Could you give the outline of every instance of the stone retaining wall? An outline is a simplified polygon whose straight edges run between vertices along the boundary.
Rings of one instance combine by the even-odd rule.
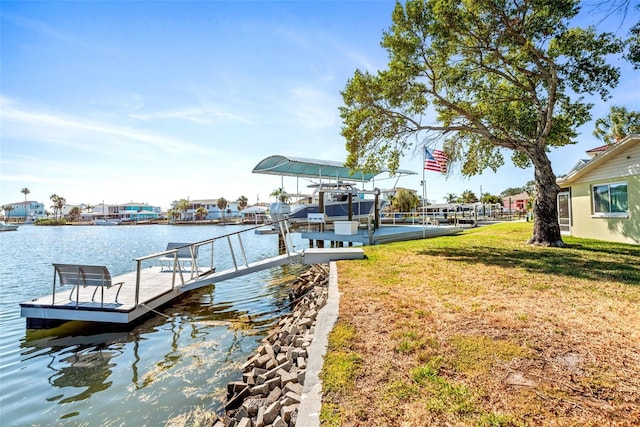
[[[225,416],[218,419],[213,427],[262,427],[266,426],[283,427],[295,426],[303,388],[308,357],[307,350],[313,339],[315,322],[319,311],[327,302],[329,269],[327,265],[315,265],[299,277],[293,285],[290,297],[293,301],[298,300],[290,314],[282,318],[266,338],[253,356],[244,363],[242,380],[229,383],[227,387],[227,402],[225,406]]]

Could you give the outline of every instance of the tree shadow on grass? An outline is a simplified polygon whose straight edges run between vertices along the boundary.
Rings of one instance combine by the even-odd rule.
[[[614,281],[629,285],[640,286],[640,247],[637,251],[624,245],[616,246],[610,246],[608,250],[594,246],[583,247],[577,244],[565,249],[551,248],[538,250],[534,248],[521,250],[509,248],[483,247],[474,246],[463,248],[431,248],[420,250],[417,254],[444,258],[451,261],[469,264],[478,264],[508,268],[522,268],[530,272],[580,278],[594,280]],[[610,255],[606,259],[598,253]]]

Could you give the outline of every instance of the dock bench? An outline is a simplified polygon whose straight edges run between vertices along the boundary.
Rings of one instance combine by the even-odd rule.
[[[172,271],[177,267],[181,270],[185,270],[185,264],[190,263],[193,271],[199,271],[199,268],[197,264],[198,252],[198,246],[191,246],[191,243],[185,243],[171,242],[167,244],[165,251],[172,251],[177,249],[176,254],[169,254],[160,258],[161,268],[162,272],[167,270]],[[173,265],[176,261],[178,265]],[[165,261],[167,265],[165,268]]]
[[[58,264],[53,264],[54,268],[53,293],[53,304],[55,304],[55,293],[57,278],[59,281],[59,286],[74,286],[69,295],[69,300],[73,302],[73,293],[75,290],[76,296],[76,307],[80,302],[80,287],[94,287],[91,301],[95,302],[97,290],[101,289],[101,297],[100,306],[104,307],[104,288],[108,289],[117,285],[118,289],[115,298],[115,302],[118,303],[118,296],[124,282],[112,283],[111,276],[106,266],[96,265]]]

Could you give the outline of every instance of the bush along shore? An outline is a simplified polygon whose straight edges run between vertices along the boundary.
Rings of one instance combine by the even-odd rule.
[[[227,387],[227,402],[225,406],[225,414],[214,423],[214,427],[260,427],[267,426],[288,427],[295,426],[304,383],[308,356],[307,349],[313,340],[315,323],[319,311],[326,303],[328,296],[328,284],[329,270],[328,265],[314,265],[294,282],[290,296],[294,304],[292,312],[282,318],[251,357],[242,365],[243,375],[242,380],[229,383]]]

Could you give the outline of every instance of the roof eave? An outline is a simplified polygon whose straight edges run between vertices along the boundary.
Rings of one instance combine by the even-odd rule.
[[[596,156],[581,168],[575,171],[574,172],[556,180],[557,185],[570,185],[578,179],[598,166],[599,164],[615,155],[622,150],[633,140],[640,140],[640,134],[630,134],[609,149]]]

